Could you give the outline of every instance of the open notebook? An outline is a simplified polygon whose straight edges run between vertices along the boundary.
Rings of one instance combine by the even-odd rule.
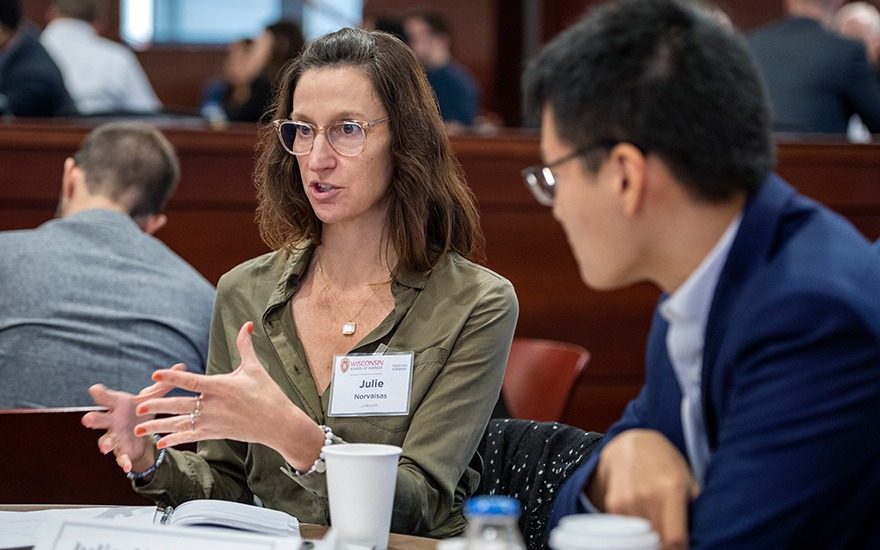
[[[236,502],[208,499],[186,501],[176,507],[167,507],[162,515],[157,514],[154,523],[176,527],[185,526],[222,527],[279,536],[300,536],[298,519],[284,512]]]

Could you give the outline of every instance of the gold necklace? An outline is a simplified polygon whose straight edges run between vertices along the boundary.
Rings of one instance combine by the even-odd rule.
[[[335,304],[339,310],[348,321],[343,324],[342,329],[342,334],[346,336],[354,335],[357,324],[355,320],[360,314],[373,297],[384,284],[391,281],[375,284],[376,287],[358,311],[354,316],[350,316],[343,310],[334,293],[330,293]],[[323,269],[320,257],[317,257],[317,266],[318,270],[326,280],[327,284],[324,291],[330,289],[331,281]]]

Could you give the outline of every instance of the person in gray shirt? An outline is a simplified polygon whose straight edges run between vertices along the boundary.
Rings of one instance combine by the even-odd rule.
[[[177,156],[171,144],[154,126],[139,122],[113,122],[96,127],[84,140],[79,151],[64,162],[58,217],[34,229],[0,232],[0,394],[0,409],[83,406],[94,405],[87,388],[98,382],[133,393],[148,385],[153,371],[182,361],[191,371],[204,372],[215,289],[202,275],[152,235],[165,225],[164,205],[178,183],[180,171]]]

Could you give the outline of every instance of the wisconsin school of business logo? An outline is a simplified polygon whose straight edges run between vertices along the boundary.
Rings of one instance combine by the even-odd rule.
[[[348,358],[344,357],[340,360],[339,368],[341,373],[345,374],[349,369],[350,366],[350,362]]]

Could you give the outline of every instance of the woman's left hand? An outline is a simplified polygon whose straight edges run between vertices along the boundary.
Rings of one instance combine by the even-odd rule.
[[[166,434],[156,443],[159,448],[204,440],[225,439],[264,444],[285,454],[279,447],[285,437],[302,430],[300,440],[312,441],[320,429],[305,413],[293,404],[272,379],[257,357],[253,347],[252,336],[253,322],[243,324],[237,339],[237,345],[242,361],[239,367],[231,373],[210,376],[182,371],[164,370],[155,372],[152,380],[194,392],[199,397],[177,397],[146,400],[136,407],[137,416],[171,415],[146,421],[135,426],[135,435]],[[315,458],[304,457],[300,463],[307,463]]]

